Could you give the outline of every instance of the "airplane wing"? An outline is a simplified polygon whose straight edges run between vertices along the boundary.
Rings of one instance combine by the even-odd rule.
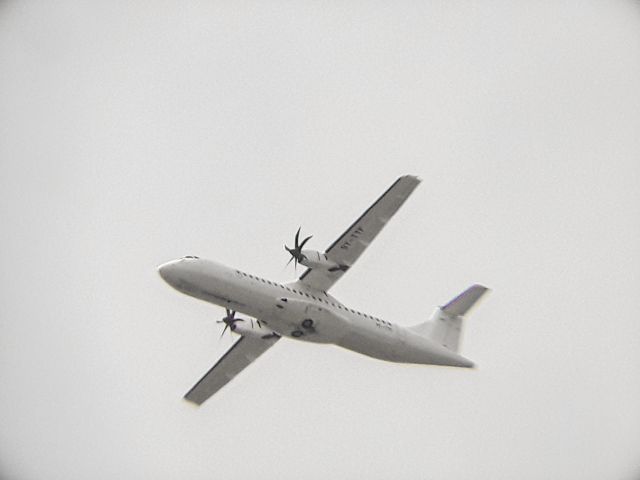
[[[184,398],[198,405],[200,405],[225,385],[245,368],[274,344],[281,337],[275,336],[266,339],[256,336],[241,336],[207,373],[191,388]]]
[[[325,253],[330,260],[334,261],[344,267],[335,271],[330,271],[322,269],[307,269],[299,279],[302,283],[311,288],[326,291],[343,275],[348,268],[352,266],[359,257],[414,190],[421,181],[415,176],[407,175],[399,178],[335,241],[326,249]]]

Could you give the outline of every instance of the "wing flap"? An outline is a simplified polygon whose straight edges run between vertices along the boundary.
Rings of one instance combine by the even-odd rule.
[[[204,376],[191,388],[183,398],[194,403],[200,405],[218,391],[245,368],[260,356],[274,344],[281,337],[275,336],[267,338],[241,336]]]

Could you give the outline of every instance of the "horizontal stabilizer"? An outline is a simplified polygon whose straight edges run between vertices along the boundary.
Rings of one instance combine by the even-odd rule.
[[[471,307],[484,295],[488,288],[477,284],[470,287],[449,302],[441,308],[444,313],[453,317],[458,316],[464,316]]]

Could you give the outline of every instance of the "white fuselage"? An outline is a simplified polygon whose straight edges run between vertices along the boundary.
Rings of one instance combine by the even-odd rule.
[[[463,357],[410,329],[396,325],[376,317],[348,308],[327,293],[308,289],[302,282],[281,284],[221,265],[215,262],[194,257],[187,257],[163,264],[159,269],[164,280],[180,292],[258,319],[264,326],[254,330],[245,323],[235,333],[263,335],[274,332],[279,335],[315,343],[329,343],[376,358],[396,362],[469,367],[473,364]]]

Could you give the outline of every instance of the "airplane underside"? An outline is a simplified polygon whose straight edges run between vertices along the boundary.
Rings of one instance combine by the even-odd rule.
[[[436,309],[430,318],[411,327],[397,325],[372,315],[348,308],[327,292],[350,268],[417,186],[420,180],[413,176],[403,176],[397,180],[332,244],[323,253],[303,248],[312,237],[308,236],[300,241],[300,227],[295,236],[293,247],[284,246],[295,265],[304,265],[308,269],[293,283],[281,284],[193,256],[188,256],[161,265],[158,270],[163,279],[177,290],[188,295],[225,308],[226,316],[218,322],[224,324],[222,335],[228,330],[239,336],[238,340],[192,388],[184,398],[200,405],[283,337],[314,343],[332,344],[373,358],[400,363],[441,365],[472,368],[472,362],[458,354],[460,336],[465,315],[488,289],[480,285],[473,285],[443,306]]]

